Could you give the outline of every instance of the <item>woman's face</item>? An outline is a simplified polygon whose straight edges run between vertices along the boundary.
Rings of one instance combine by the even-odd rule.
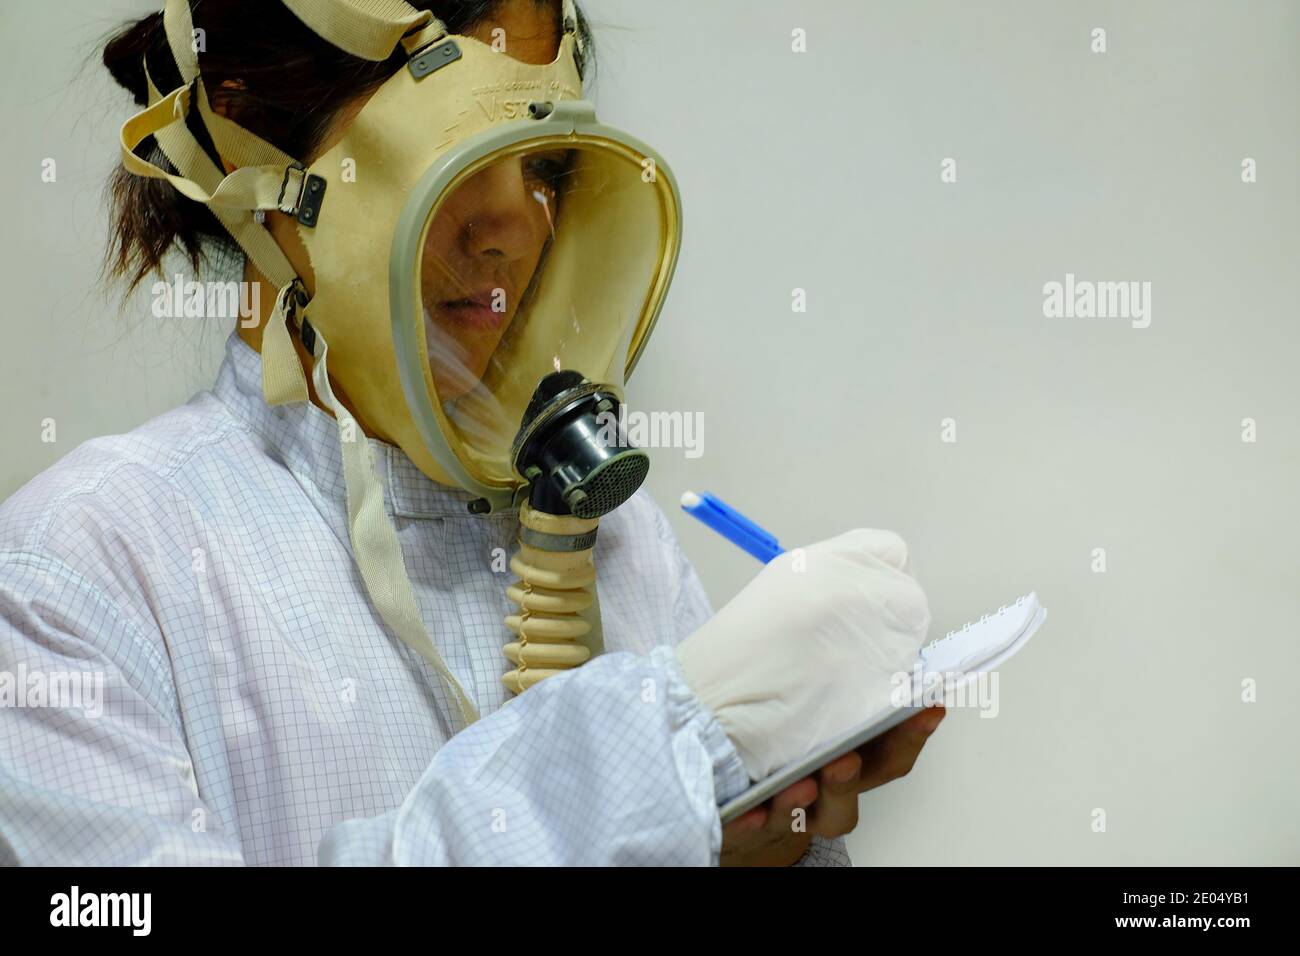
[[[430,362],[440,399],[446,401],[460,397],[482,378],[533,277],[552,232],[556,207],[558,179],[563,173],[566,156],[563,150],[546,153],[531,153],[498,161],[464,182],[443,202],[429,227],[421,259],[421,285]],[[528,63],[550,64],[559,50],[554,5],[517,0],[504,4],[495,16],[469,33],[486,43],[492,43],[494,30],[505,30],[506,54]]]

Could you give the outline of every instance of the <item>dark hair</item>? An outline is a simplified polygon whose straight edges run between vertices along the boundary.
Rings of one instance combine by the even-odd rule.
[[[205,50],[199,53],[200,69],[212,106],[293,157],[312,155],[340,109],[353,99],[373,91],[406,62],[400,50],[384,62],[372,62],[350,55],[319,37],[278,0],[191,0],[193,24],[205,34]],[[208,208],[181,195],[168,181],[134,176],[119,166],[112,174],[108,186],[112,230],[105,261],[106,277],[126,280],[128,291],[161,266],[164,255],[175,245],[182,250],[195,270],[211,254],[236,255],[241,251]],[[156,88],[166,94],[183,82],[168,47],[162,12],[153,13],[122,29],[104,45],[104,65],[141,107],[148,104],[144,60]],[[445,0],[423,4],[415,0],[413,6],[431,11],[453,33],[463,32],[489,18],[505,0]],[[139,145],[137,153],[165,170],[175,172],[151,136]],[[219,156],[194,109],[187,125],[218,166]],[[587,20],[579,13],[578,26],[585,48],[583,75],[590,75],[593,47]],[[539,6],[553,4],[559,21],[560,0],[532,0]]]

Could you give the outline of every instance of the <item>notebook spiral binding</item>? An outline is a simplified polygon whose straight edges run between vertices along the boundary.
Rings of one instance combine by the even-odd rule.
[[[978,621],[964,624],[961,628],[949,632],[943,637],[929,643],[922,649],[923,653],[960,635],[967,633],[973,628],[984,624],[992,618],[1002,617],[1006,612],[1023,607],[1029,595],[1025,595],[1016,599],[1012,605],[1001,605],[997,611],[990,614],[981,615]]]

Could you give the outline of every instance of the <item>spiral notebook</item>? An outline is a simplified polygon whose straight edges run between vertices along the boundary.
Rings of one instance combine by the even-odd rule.
[[[922,710],[927,698],[927,687],[932,696],[942,674],[943,688],[949,693],[960,693],[981,673],[994,669],[1018,652],[1046,619],[1047,610],[1039,604],[1036,593],[1032,592],[921,648],[918,658],[921,667],[913,682],[914,691],[903,690],[911,705],[897,706],[892,702],[878,708],[861,723],[832,739],[761,781],[727,803],[719,811],[724,825],[799,780],[811,775],[836,758],[867,743]]]

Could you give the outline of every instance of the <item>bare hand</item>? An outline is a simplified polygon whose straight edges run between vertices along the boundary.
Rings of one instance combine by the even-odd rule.
[[[817,774],[794,783],[762,805],[754,808],[724,826],[721,859],[722,866],[788,866],[800,860],[814,835],[829,838],[852,832],[858,821],[858,798],[861,793],[908,774],[926,741],[947,712],[941,707],[933,707],[911,718],[877,738],[825,765]],[[794,825],[801,816],[804,822],[802,829]],[[811,807],[806,816],[795,811]]]

